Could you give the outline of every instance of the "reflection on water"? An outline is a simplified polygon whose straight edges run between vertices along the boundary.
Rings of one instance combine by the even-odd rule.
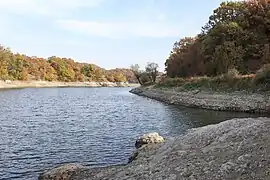
[[[100,166],[114,164],[126,163],[129,156],[134,149],[134,144],[136,137],[148,132],[155,131],[166,137],[180,135],[190,128],[204,126],[204,125],[217,123],[235,117],[246,117],[251,115],[243,113],[221,112],[187,108],[183,107],[167,105],[150,99],[137,96],[129,93],[130,88],[43,88],[37,89],[33,88],[25,89],[1,90],[0,95],[1,104],[0,109],[0,178],[5,179],[37,179],[38,174],[41,170],[55,166],[59,164],[70,162],[78,162],[92,166]]]

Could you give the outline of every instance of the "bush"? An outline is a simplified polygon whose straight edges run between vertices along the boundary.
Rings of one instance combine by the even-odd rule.
[[[158,84],[158,86],[170,87],[179,86],[183,85],[186,81],[187,83],[187,80],[182,78],[165,78],[161,80]]]
[[[261,85],[270,86],[270,64],[267,64],[262,67],[262,68],[258,70],[253,78],[252,83],[255,85]]]
[[[142,85],[145,85],[149,83],[150,81],[151,83],[151,81],[149,77],[146,73],[142,73],[144,74],[141,74],[140,78]]]
[[[225,75],[227,79],[233,79],[238,77],[239,75],[239,71],[237,69],[233,68],[232,68],[230,69],[229,69],[227,73]]]
[[[241,90],[261,92],[270,91],[270,64],[266,64],[255,74],[242,75],[235,69],[231,69],[226,73],[218,76],[212,77],[202,76],[198,77],[180,78],[165,78],[156,85],[159,87],[180,87],[177,89],[181,90],[188,90],[199,89],[204,90],[227,91],[237,91]]]

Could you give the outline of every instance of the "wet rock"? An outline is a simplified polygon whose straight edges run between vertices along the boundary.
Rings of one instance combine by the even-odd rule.
[[[143,93],[143,90],[140,88],[134,88],[129,91],[130,92],[134,94],[138,94]]]
[[[133,152],[128,161],[128,163],[130,163],[135,160],[136,160],[137,157],[139,153],[137,149],[135,152]]]
[[[143,146],[143,145],[156,143],[160,143],[164,142],[164,138],[157,133],[155,132],[153,133],[151,133],[145,134],[137,139],[135,143],[135,146],[137,149]]]

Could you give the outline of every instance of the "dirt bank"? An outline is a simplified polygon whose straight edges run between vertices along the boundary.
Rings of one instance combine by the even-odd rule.
[[[171,104],[187,106],[188,107],[196,107],[200,108],[216,110],[225,111],[234,111],[254,113],[265,113],[270,114],[270,93],[251,93],[246,91],[232,92],[215,92],[195,90],[191,91],[177,91],[173,89],[167,88],[169,89],[161,89],[150,87],[141,88],[143,87],[138,87],[131,90],[130,92],[138,95],[150,98]]]

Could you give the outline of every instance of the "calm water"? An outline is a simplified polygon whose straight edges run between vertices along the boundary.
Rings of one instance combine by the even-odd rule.
[[[39,171],[64,163],[77,162],[91,166],[102,166],[112,164],[126,163],[129,156],[134,149],[135,138],[147,132],[156,131],[166,137],[172,137],[184,133],[187,129],[220,122],[233,117],[240,117],[251,116],[247,114],[226,112],[220,112],[192,109],[168,105],[152,100],[134,95],[129,93],[130,88],[50,88],[30,89],[2,90],[0,92],[0,173],[0,179],[37,179]]]

